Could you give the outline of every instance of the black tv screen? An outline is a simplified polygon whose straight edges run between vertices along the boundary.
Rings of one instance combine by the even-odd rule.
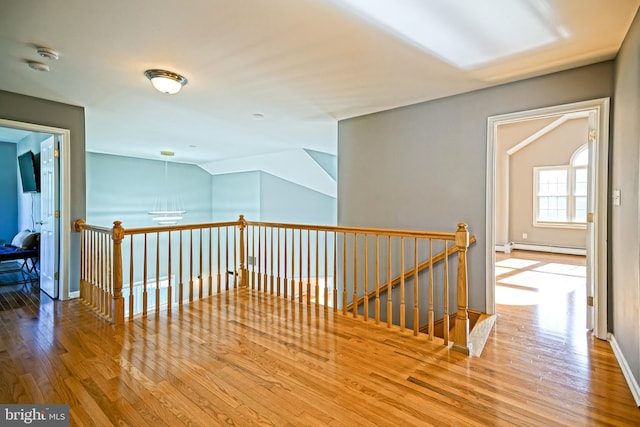
[[[30,151],[18,156],[18,160],[23,192],[40,192],[39,164],[36,166],[36,156]]]

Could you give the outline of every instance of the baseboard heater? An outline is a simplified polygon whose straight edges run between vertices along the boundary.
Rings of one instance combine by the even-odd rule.
[[[503,245],[496,245],[495,250],[500,252],[509,253],[513,250],[521,250],[543,252],[565,254],[586,256],[586,249],[584,248],[567,247],[551,245],[511,242]]]

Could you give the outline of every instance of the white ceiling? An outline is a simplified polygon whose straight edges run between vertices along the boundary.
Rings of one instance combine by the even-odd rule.
[[[517,0],[548,8],[544,17],[564,35],[555,42],[474,68],[457,68],[384,26],[344,5],[341,0],[210,0],[170,1],[163,0],[109,1],[64,0],[1,0],[0,13],[0,89],[85,107],[87,150],[158,159],[160,150],[174,150],[176,161],[201,164],[304,148],[330,153],[336,153],[337,120],[460,93],[523,78],[614,58],[638,7],[640,0]],[[155,91],[142,73],[148,68],[164,68],[184,75],[190,81],[178,95],[165,95]],[[43,45],[60,51],[60,60],[51,62],[36,55],[34,45]],[[52,70],[48,73],[31,70],[24,61],[31,59],[46,62]],[[484,4],[498,7],[494,15],[500,16],[504,0],[488,0]],[[460,16],[459,28],[465,28],[464,16]],[[463,5],[476,0],[453,0]],[[429,0],[442,5],[451,0]],[[418,0],[401,0],[412,4]]]

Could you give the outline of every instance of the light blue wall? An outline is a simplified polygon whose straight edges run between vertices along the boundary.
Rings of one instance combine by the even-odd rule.
[[[18,206],[17,202],[18,198],[18,188],[20,184],[18,180],[18,173],[16,147],[15,143],[0,142],[0,243],[10,242],[13,237],[18,231]]]
[[[260,172],[260,216],[262,221],[271,222],[300,223],[322,225],[335,225],[337,216],[337,199],[267,173]]]
[[[147,211],[154,209],[158,197],[180,198],[187,212],[180,223],[185,224],[206,223],[212,221],[211,212],[212,196],[210,175],[198,166],[178,163],[168,163],[168,178],[165,184],[165,162],[128,157],[94,153],[86,153],[87,171],[87,222],[94,225],[111,226],[115,220],[121,220],[123,227],[146,227],[155,225]]]
[[[262,221],[260,209],[260,172],[256,171],[216,175],[211,177],[213,206],[212,205],[213,220],[217,222],[224,221],[236,221],[241,213],[249,221]]]

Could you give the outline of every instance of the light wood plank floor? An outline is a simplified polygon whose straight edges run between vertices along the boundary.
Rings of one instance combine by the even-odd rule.
[[[498,319],[480,358],[469,358],[448,349],[338,315],[247,290],[231,291],[149,319],[139,319],[121,330],[101,323],[78,300],[60,303],[44,298],[38,303],[0,312],[0,403],[69,403],[73,425],[181,426],[250,425],[304,426],[309,425],[534,425],[640,425],[640,415],[608,343],[595,339],[581,326],[571,325],[572,314],[584,300],[579,291],[564,291],[556,298],[535,299],[536,304],[500,305]],[[510,284],[511,289],[531,289],[531,285]],[[514,269],[501,278],[518,275]]]

